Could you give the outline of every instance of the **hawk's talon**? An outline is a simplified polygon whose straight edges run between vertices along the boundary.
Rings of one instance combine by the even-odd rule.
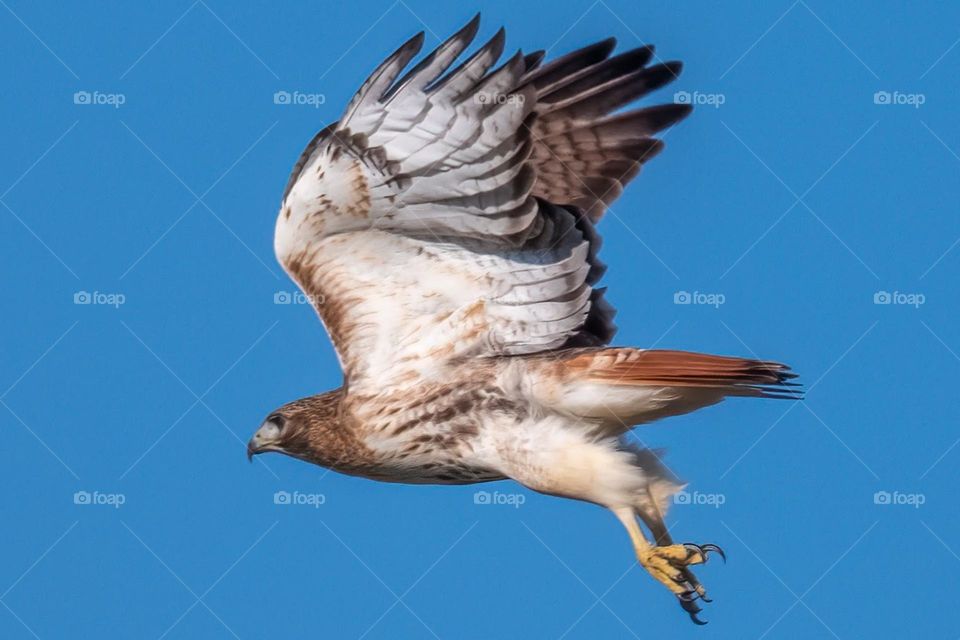
[[[692,553],[694,552],[700,555],[700,564],[706,564],[709,558],[709,554],[712,552],[718,554],[725,563],[726,559],[725,553],[722,548],[717,545],[711,543],[700,545],[693,543],[683,543],[682,546]]]
[[[726,563],[726,557],[725,553],[722,548],[717,545],[713,544],[706,544],[701,547],[701,550],[704,554],[705,558],[704,562],[706,562],[706,558],[708,553],[712,551],[720,556],[724,563]]]
[[[699,602],[708,603],[712,602],[703,586],[691,570],[691,566],[706,563],[710,553],[716,553],[725,559],[723,552],[717,545],[709,544],[701,545],[690,543],[646,547],[638,550],[638,558],[642,566],[656,579],[667,587],[677,598],[681,606],[690,616],[692,621],[698,625],[707,624],[696,616],[702,609]]]
[[[705,552],[703,547],[694,543],[682,543],[682,545],[687,551],[691,553],[695,553],[699,554],[700,558],[700,563],[706,563],[707,559],[707,555]]]

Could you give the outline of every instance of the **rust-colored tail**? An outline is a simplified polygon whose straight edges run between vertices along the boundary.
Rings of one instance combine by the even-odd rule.
[[[800,399],[802,394],[797,384],[789,381],[797,376],[787,366],[778,362],[669,350],[645,350],[629,348],[578,349],[570,352],[570,356],[557,362],[567,375],[608,385],[631,385],[710,388],[720,390],[726,395],[731,395],[789,399]]]

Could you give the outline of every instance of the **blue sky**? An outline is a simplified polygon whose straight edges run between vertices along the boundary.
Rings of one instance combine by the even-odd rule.
[[[958,637],[960,622],[945,606],[960,585],[960,522],[956,514],[960,348],[956,285],[960,267],[960,128],[957,117],[960,7],[940,3],[716,2],[660,3],[610,0],[449,3],[426,1],[233,3],[217,1],[36,3],[1,1],[0,62],[6,81],[1,107],[0,222],[6,312],[0,318],[0,425],[5,450],[0,535],[0,636],[7,638],[113,637],[122,638],[628,638]],[[308,305],[274,303],[276,294],[296,291],[272,257],[273,220],[289,168],[312,133],[334,119],[369,70],[408,36],[424,28],[430,46],[463,24],[479,7],[485,36],[505,24],[510,47],[561,53],[614,34],[624,48],[654,42],[661,57],[687,63],[681,79],[652,99],[696,101],[694,115],[666,134],[667,146],[601,222],[610,299],[619,309],[617,343],[774,358],[793,364],[810,390],[804,403],[738,400],[639,430],[643,443],[669,449],[667,463],[692,484],[669,518],[677,539],[721,544],[730,560],[699,572],[714,598],[705,629],[692,626],[665,591],[636,566],[621,525],[600,508],[536,495],[506,482],[479,487],[509,504],[476,504],[476,487],[408,487],[347,478],[276,455],[248,464],[243,444],[269,411],[284,402],[340,384],[333,351]],[[300,92],[307,104],[274,104],[277,91]],[[723,304],[674,304],[679,292]],[[277,491],[301,504],[275,504]]]

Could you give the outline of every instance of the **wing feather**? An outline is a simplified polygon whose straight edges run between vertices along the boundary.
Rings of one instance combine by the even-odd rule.
[[[689,104],[669,104],[615,114],[616,110],[670,82],[678,76],[683,66],[677,61],[646,66],[654,55],[653,46],[640,47],[609,58],[615,42],[610,39],[571,53],[541,68],[528,72],[525,82],[535,87],[537,92],[537,116],[532,132],[535,144],[531,160],[538,168],[539,177],[533,193],[554,202],[577,205],[595,222],[622,192],[624,186],[638,174],[641,167],[662,149],[662,143],[651,136],[676,123],[690,112]]]
[[[603,289],[594,287],[605,268],[596,256],[601,241],[583,210],[613,200],[636,171],[637,163],[660,147],[650,135],[677,120],[679,111],[662,107],[611,115],[613,110],[665,83],[680,68],[674,63],[646,67],[653,48],[640,48],[611,58],[614,40],[600,42],[540,67],[542,52],[528,55],[518,52],[497,68],[506,41],[503,28],[452,71],[453,64],[475,38],[479,25],[477,16],[401,77],[422,46],[423,34],[411,38],[382,63],[361,86],[338,121],[318,134],[299,157],[286,189],[277,222],[275,248],[282,265],[311,297],[335,345],[349,385],[395,385],[417,377],[442,375],[445,365],[458,358],[537,353],[567,347],[606,344],[614,333],[613,310],[603,299]],[[583,173],[584,188],[571,178],[571,170]]]

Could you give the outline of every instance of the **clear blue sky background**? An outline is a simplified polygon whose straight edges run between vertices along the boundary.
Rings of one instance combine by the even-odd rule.
[[[235,3],[218,1],[35,3],[3,0],[0,9],[0,66],[3,74],[0,232],[5,313],[0,314],[0,431],[4,445],[0,542],[0,635],[4,638],[633,638],[958,637],[960,621],[950,608],[960,586],[958,492],[958,323],[960,125],[957,116],[960,8],[932,2],[645,2],[610,0],[451,3],[425,1]],[[665,591],[636,566],[624,532],[612,516],[595,507],[536,495],[504,482],[480,488],[524,498],[522,506],[474,504],[475,488],[393,486],[340,476],[278,455],[248,464],[243,445],[272,407],[339,384],[340,374],[331,348],[309,306],[274,304],[274,295],[295,290],[273,258],[272,233],[279,197],[294,159],[314,132],[334,119],[367,73],[405,38],[423,28],[430,46],[463,24],[477,8],[483,10],[482,36],[505,24],[510,47],[561,53],[613,34],[624,48],[655,42],[661,58],[685,60],[683,77],[651,100],[670,101],[681,90],[706,103],[667,135],[667,146],[601,223],[611,299],[620,310],[618,343],[775,358],[792,364],[810,388],[806,403],[739,400],[640,430],[643,442],[670,450],[667,461],[699,493],[669,514],[677,539],[720,543],[730,557],[699,572],[715,598],[704,629],[692,626]],[[322,106],[273,104],[276,91],[324,95]],[[722,306],[673,304],[677,291],[724,295]],[[76,292],[123,295],[123,305],[73,304]],[[323,497],[321,506],[274,504],[277,491]],[[123,105],[73,103],[84,90],[97,102],[120,93]],[[924,296],[874,304],[877,291]],[[75,492],[123,504],[74,504]],[[876,491],[897,500],[924,504],[875,504]],[[878,90],[898,101],[924,104],[875,104]]]

